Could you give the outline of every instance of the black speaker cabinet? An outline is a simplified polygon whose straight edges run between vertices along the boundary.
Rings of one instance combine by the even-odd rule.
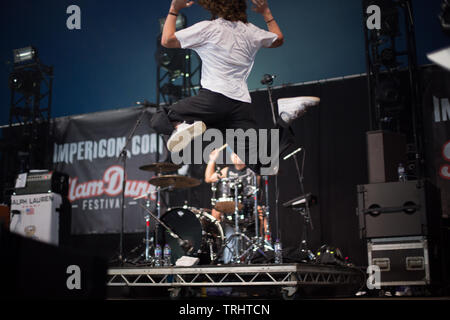
[[[401,162],[406,167],[407,156],[406,155],[406,139],[405,135],[393,132],[381,131],[372,131],[367,133],[367,143],[368,165],[368,169],[369,183],[376,183],[393,182],[398,180],[398,167]]]
[[[407,236],[427,235],[426,203],[425,196],[425,183],[421,180],[415,180],[417,181],[395,182],[361,185],[357,185],[359,223],[360,227],[360,234],[362,238],[402,237]]]

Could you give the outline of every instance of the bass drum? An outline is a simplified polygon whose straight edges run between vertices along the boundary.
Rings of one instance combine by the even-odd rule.
[[[176,234],[182,239],[190,242],[193,246],[193,250],[190,256],[194,256],[200,258],[200,264],[212,264],[218,261],[219,255],[222,251],[222,247],[224,243],[224,233],[219,221],[209,214],[205,209],[189,208],[173,208],[165,213],[161,219]],[[172,253],[171,259],[173,265],[180,257],[187,255],[178,242],[178,240],[174,238],[166,231],[165,236],[166,243],[171,247]]]

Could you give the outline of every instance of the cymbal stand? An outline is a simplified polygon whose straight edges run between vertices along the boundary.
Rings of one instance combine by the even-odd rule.
[[[159,231],[161,215],[161,193],[162,191],[171,190],[174,188],[171,186],[166,187],[162,188],[159,185],[156,189],[157,197],[156,205],[157,213],[157,217],[155,225],[155,229],[153,243],[153,245],[156,249],[156,247],[159,243]],[[150,239],[149,238],[150,217],[148,214],[146,217],[146,224],[147,228],[146,233],[147,234],[146,241],[146,251],[149,250]],[[148,257],[147,254],[146,257]]]
[[[159,240],[159,224],[158,222],[161,217],[161,189],[158,185],[157,190],[157,201],[156,205],[157,211],[157,215],[158,219],[155,225],[155,232],[154,243],[155,249],[158,244]]]
[[[255,173],[253,176],[253,181],[255,188],[253,193],[254,199],[254,209],[255,229],[255,236],[257,243],[262,245],[261,241],[261,237],[259,225],[259,218],[258,205],[257,194],[258,190],[257,185],[257,177]]]
[[[146,197],[145,207],[147,208],[146,211],[147,213],[144,218],[145,218],[146,227],[145,228],[145,238],[143,242],[145,243],[144,253],[140,255],[143,256],[145,261],[151,263],[154,257],[153,257],[150,249],[156,246],[155,240],[157,232],[156,227],[160,224],[155,224],[155,234],[153,239],[151,239],[150,234],[150,220],[151,216],[148,214],[151,200],[151,195],[156,194],[160,196],[161,191],[169,190],[172,187],[164,187],[166,188],[157,187],[157,191],[152,191],[146,194],[133,199],[136,200]],[[156,202],[158,213],[158,218],[160,218],[160,209],[158,205],[159,200],[158,197]],[[131,251],[138,250],[136,248]]]
[[[239,210],[238,191],[238,187],[239,181],[237,181],[239,177],[234,177],[232,178],[226,178],[229,182],[231,188],[234,184],[234,198],[235,202],[234,217],[234,232],[232,236],[228,238],[225,244],[223,246],[222,253],[227,247],[231,254],[231,258],[229,262],[237,264],[241,263],[243,255],[242,253],[243,249],[243,241],[244,237],[247,242],[251,241],[246,235],[240,232],[239,223]]]
[[[146,261],[150,261],[150,241],[151,243],[150,236],[150,215],[146,214],[145,219],[146,225],[146,229],[145,248],[145,256],[144,260]],[[149,208],[150,206],[150,196],[148,196],[146,202],[146,207]]]
[[[234,183],[235,203],[235,209],[234,213],[235,223],[235,232],[234,236],[238,237],[237,238],[237,242],[235,246],[236,254],[236,255],[232,257],[232,261],[235,263],[241,263],[240,255],[239,255],[243,249],[242,238],[242,234],[240,233],[239,222],[239,211],[238,190],[238,183],[237,179],[234,179]]]
[[[265,192],[265,201],[264,216],[266,223],[264,227],[264,240],[265,246],[269,248],[270,250],[274,250],[271,243],[272,239],[270,225],[270,216],[269,195],[269,177],[264,175],[263,180],[264,178]]]
[[[259,216],[258,207],[258,200],[257,195],[259,190],[258,188],[257,177],[255,173],[254,178],[254,207],[255,229],[255,236],[249,247],[247,249],[242,255],[244,256],[253,251],[252,255],[248,257],[247,256],[249,264],[254,256],[258,251],[261,255],[266,256],[264,252],[266,247],[265,239],[264,218],[261,224],[264,231],[262,235],[260,228]]]
[[[238,218],[238,189],[236,185],[235,190],[235,233],[233,236],[239,238],[237,248],[236,254],[232,260],[236,263],[240,263],[244,261],[247,263],[251,263],[252,259],[258,251],[261,255],[266,256],[264,252],[265,244],[260,232],[259,225],[260,225],[259,221],[258,202],[257,195],[258,191],[257,184],[257,177],[258,176],[254,175],[254,207],[255,229],[255,237],[252,239],[245,235],[239,232]],[[244,237],[246,242],[245,241],[246,249],[244,246]]]

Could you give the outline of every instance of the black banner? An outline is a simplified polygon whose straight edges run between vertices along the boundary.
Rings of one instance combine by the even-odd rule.
[[[159,149],[159,162],[167,159],[167,153],[163,139],[159,137],[159,147],[157,143],[158,136],[149,125],[152,109],[129,108],[117,110],[56,119],[55,124],[55,140],[53,156],[54,169],[66,173],[70,176],[70,181],[68,198],[72,205],[72,234],[115,233],[120,232],[121,226],[122,185],[124,173],[124,163],[120,153],[126,143],[128,136],[142,114],[141,121],[127,147],[124,228],[124,232],[142,232],[145,228],[145,210],[140,207],[138,202],[147,200],[133,200],[133,198],[155,191],[155,187],[147,183],[154,173],[139,170],[140,166],[152,163],[157,161],[157,146]],[[155,206],[156,195],[152,193],[149,205],[152,210]]]
[[[427,160],[428,175],[432,180],[440,191],[440,195],[442,206],[442,211],[443,217],[448,218],[450,215],[450,73],[437,67],[426,69],[424,80],[425,87],[424,104],[424,116],[426,136],[425,145]]]

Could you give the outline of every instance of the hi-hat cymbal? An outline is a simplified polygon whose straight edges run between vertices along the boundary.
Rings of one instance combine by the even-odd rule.
[[[160,187],[169,187],[178,188],[188,188],[195,187],[201,184],[201,181],[197,179],[190,177],[183,176],[177,175],[166,175],[162,176],[157,176],[150,179],[149,182],[151,184]]]
[[[154,163],[147,165],[142,166],[138,169],[145,171],[156,172],[158,173],[171,172],[178,170],[181,166],[182,165],[175,165],[177,164],[162,162],[158,162],[160,163]]]

